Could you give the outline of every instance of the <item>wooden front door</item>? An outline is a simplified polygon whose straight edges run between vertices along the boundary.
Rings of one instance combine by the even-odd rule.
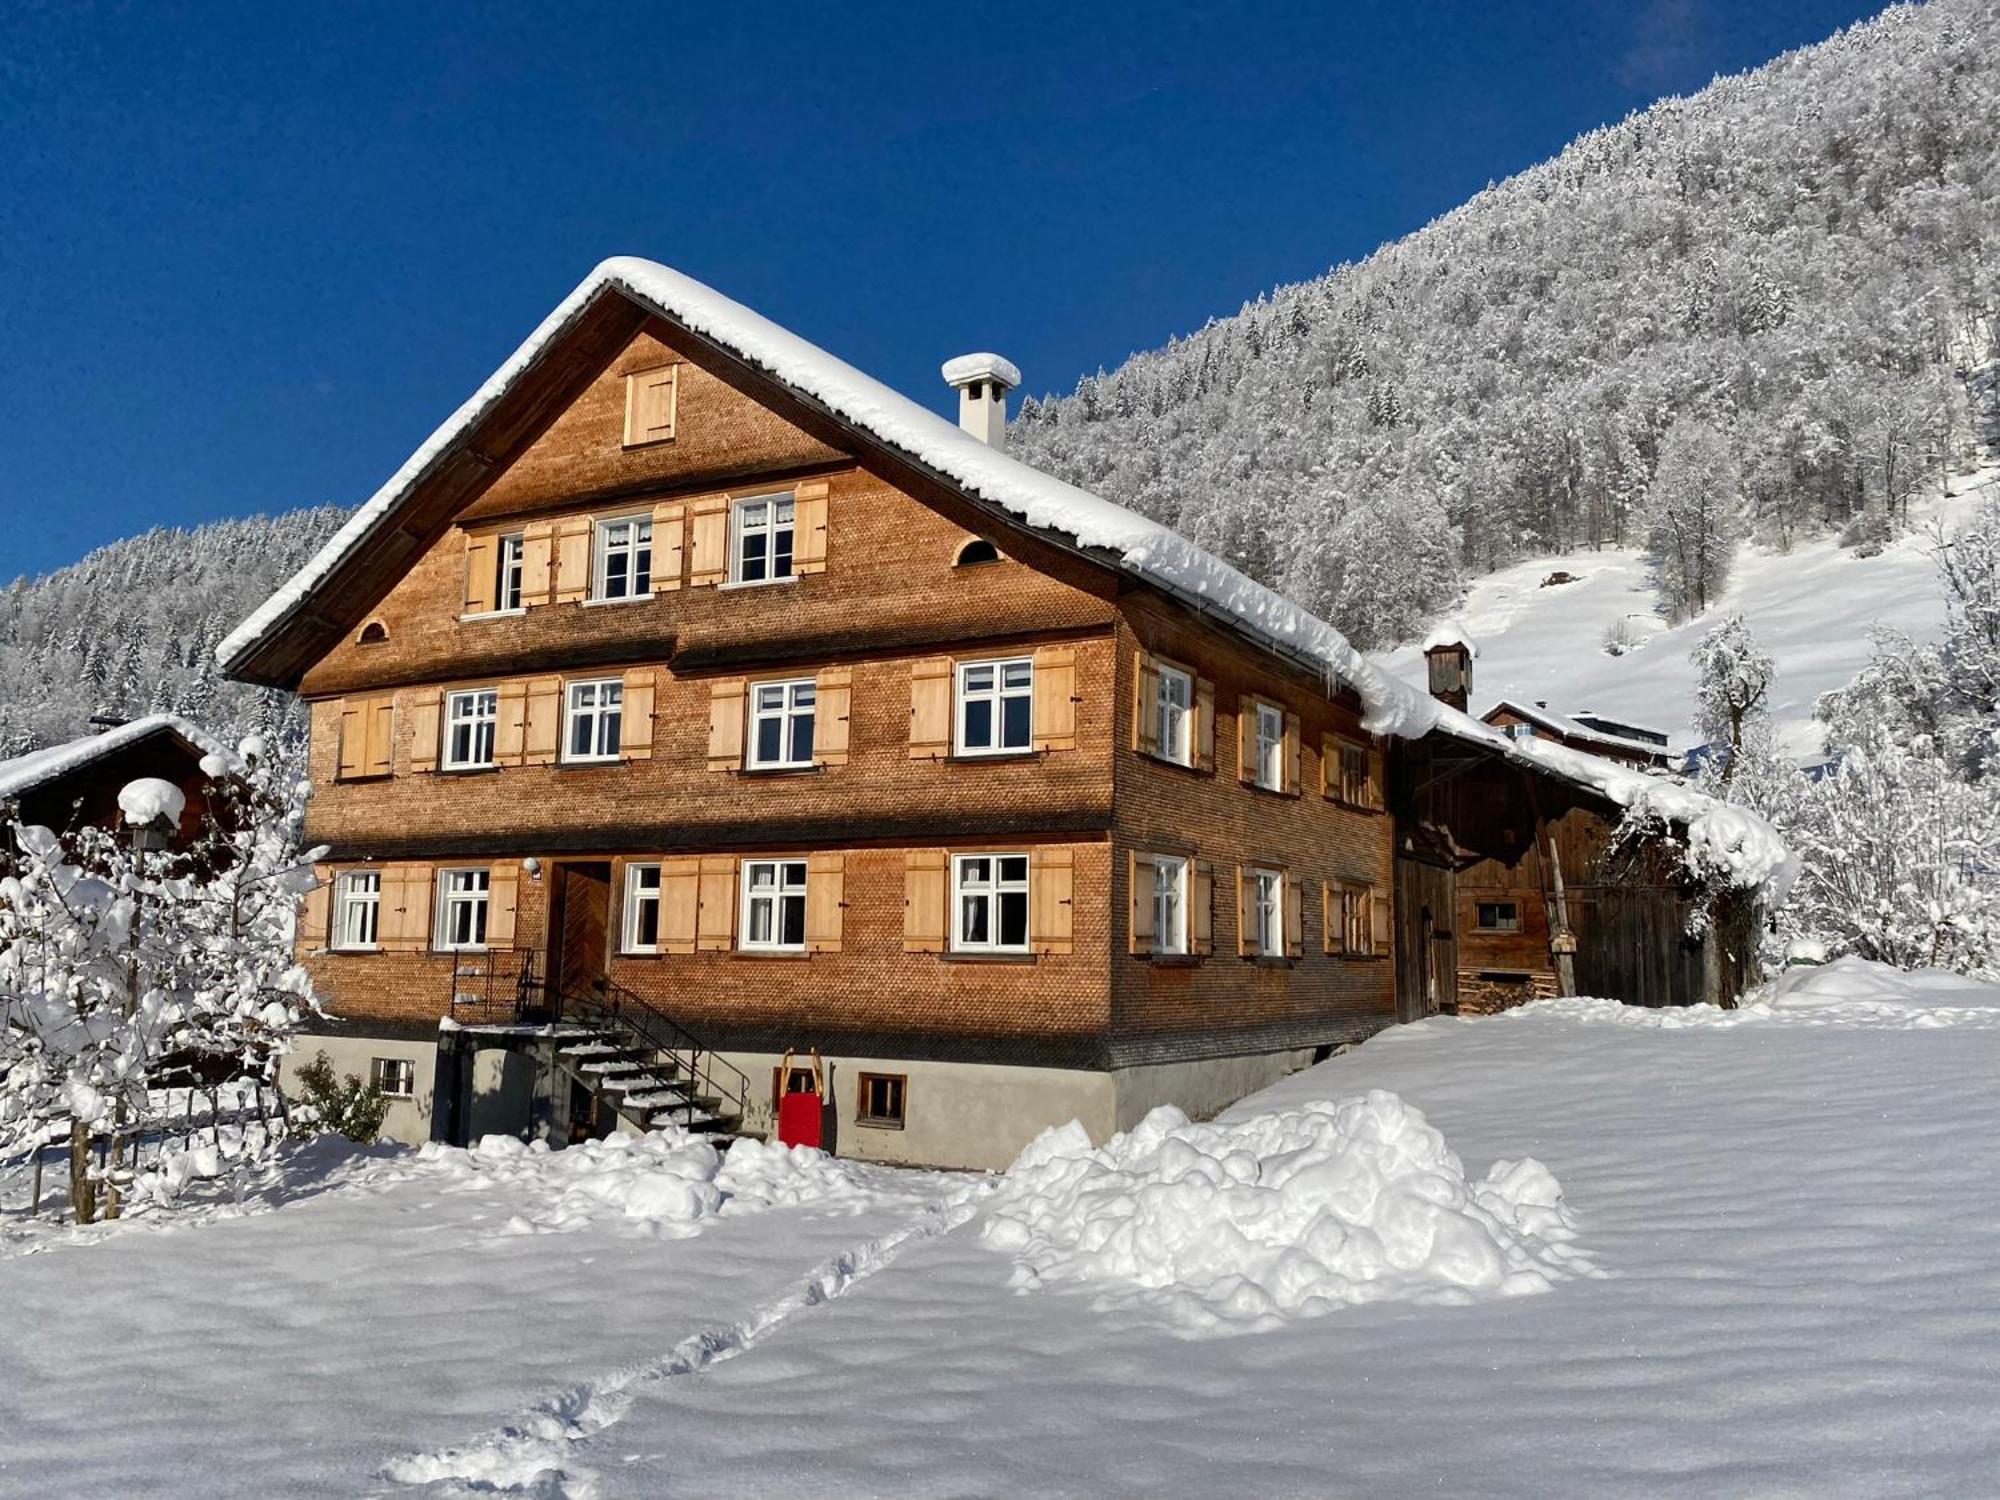
[[[1456,1010],[1457,957],[1455,935],[1456,874],[1451,868],[1400,855],[1395,859],[1394,920],[1397,1020],[1414,1021],[1429,1015]]]
[[[591,991],[607,976],[607,966],[611,876],[609,862],[570,862],[555,866],[548,968],[557,997]]]

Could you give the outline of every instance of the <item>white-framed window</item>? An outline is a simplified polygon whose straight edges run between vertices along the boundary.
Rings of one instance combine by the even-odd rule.
[[[621,742],[623,681],[613,678],[568,683],[566,694],[566,726],[563,759],[569,762],[608,761],[618,759]]]
[[[1341,892],[1342,940],[1344,954],[1351,956],[1365,956],[1373,953],[1372,891],[1367,886],[1344,885]]]
[[[524,576],[524,534],[516,533],[501,536],[498,541],[494,600],[496,611],[517,611],[522,608]]]
[[[447,695],[443,767],[449,770],[491,767],[494,763],[495,735],[497,720],[497,689],[479,689],[453,692]]]
[[[1284,872],[1254,867],[1248,872],[1247,913],[1249,927],[1247,947],[1254,955],[1274,957],[1285,954]]]
[[[1283,790],[1285,785],[1285,716],[1283,710],[1275,706],[1259,702],[1255,704],[1253,781],[1256,786],[1272,790]]]
[[[1155,954],[1184,955],[1189,951],[1187,913],[1188,860],[1175,856],[1155,856],[1152,860],[1152,888],[1151,897]]]
[[[335,946],[340,949],[365,951],[375,949],[379,942],[381,876],[378,871],[356,871],[339,875],[336,884]]]
[[[957,668],[956,750],[958,754],[974,755],[1022,752],[1032,748],[1033,663],[1029,657],[1009,660],[960,663]]]
[[[412,1099],[415,1094],[415,1061],[408,1058],[371,1058],[371,1081],[384,1097],[394,1099]]]
[[[769,582],[794,576],[795,501],[789,492],[740,499],[731,509],[730,581],[740,583]]]
[[[483,867],[439,870],[437,878],[438,886],[437,948],[447,951],[484,949],[486,941],[491,871]]]
[[[1193,733],[1193,686],[1190,674],[1162,664],[1157,669],[1154,712],[1156,752],[1160,757],[1182,765],[1192,765]]]
[[[959,855],[953,858],[953,919],[952,948],[959,952],[1029,952],[1029,857],[1026,853]]]
[[[806,860],[757,859],[744,861],[743,871],[741,948],[752,951],[801,951],[805,948],[806,898]]]
[[[659,952],[662,879],[662,870],[659,864],[632,864],[625,867],[625,889],[623,915],[622,952],[637,954]]]
[[[813,762],[816,684],[811,678],[788,681],[757,683],[750,688],[750,720],[748,742],[748,765],[753,769],[811,766]]]
[[[649,516],[607,519],[596,522],[593,598],[600,600],[649,598],[652,591],[652,521]]]

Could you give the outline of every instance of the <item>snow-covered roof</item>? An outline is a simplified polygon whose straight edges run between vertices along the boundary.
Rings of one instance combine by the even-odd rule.
[[[228,755],[226,747],[202,728],[179,716],[163,713],[143,717],[98,733],[0,762],[0,801],[12,800],[62,776],[85,767],[110,754],[165,731],[174,733],[205,754]]]
[[[1502,699],[1489,708],[1482,717],[1489,720],[1496,712],[1507,711],[1565,737],[1641,754],[1651,758],[1668,758],[1667,744],[1612,734],[1537,704],[1524,704],[1516,700]]]
[[[216,648],[225,671],[237,665],[298,612],[347,557],[385,529],[444,454],[598,298],[613,291],[755,367],[802,399],[1008,519],[1119,568],[1356,692],[1364,707],[1364,727],[1376,734],[1414,738],[1435,730],[1480,744],[1628,806],[1643,788],[1620,779],[1610,762],[1574,767],[1528,751],[1501,733],[1405,684],[1365,659],[1335,627],[1156,521],[1029,466],[734,300],[669,267],[643,259],[619,256],[602,262],[307,564]],[[1781,863],[1784,846],[1765,828]],[[1738,883],[1758,885],[1768,871]],[[1689,789],[1688,797],[1722,808]]]
[[[1022,382],[1021,371],[1010,361],[996,353],[981,352],[962,355],[946,361],[941,368],[942,377],[946,383],[955,387],[977,380],[997,380],[1011,389],[1019,387]]]
[[[1426,653],[1442,647],[1462,647],[1471,659],[1478,659],[1478,645],[1458,620],[1446,619],[1435,623],[1423,638],[1420,649]]]

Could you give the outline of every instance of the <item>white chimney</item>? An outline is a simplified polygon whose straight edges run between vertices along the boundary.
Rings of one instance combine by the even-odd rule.
[[[1021,384],[1021,376],[1017,367],[1005,358],[991,353],[972,353],[949,360],[941,367],[944,380],[961,393],[959,423],[964,430],[990,445],[999,446],[1004,442],[1007,393]]]

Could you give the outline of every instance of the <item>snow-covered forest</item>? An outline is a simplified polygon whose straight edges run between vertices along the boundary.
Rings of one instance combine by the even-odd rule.
[[[1905,523],[1908,504],[1976,449],[1977,402],[1963,377],[1992,353],[2000,321],[2000,10],[1984,0],[1936,0],[1894,10],[1827,41],[1600,130],[1363,261],[1259,298],[1237,315],[1082,382],[1069,397],[1026,401],[1008,439],[1021,456],[1166,522],[1334,620],[1365,648],[1407,638],[1456,597],[1465,578],[1530,554],[1609,544],[1648,548],[1669,616],[1694,615],[1726,581],[1734,547],[1749,536],[1777,546],[1833,532],[1865,550]]]

